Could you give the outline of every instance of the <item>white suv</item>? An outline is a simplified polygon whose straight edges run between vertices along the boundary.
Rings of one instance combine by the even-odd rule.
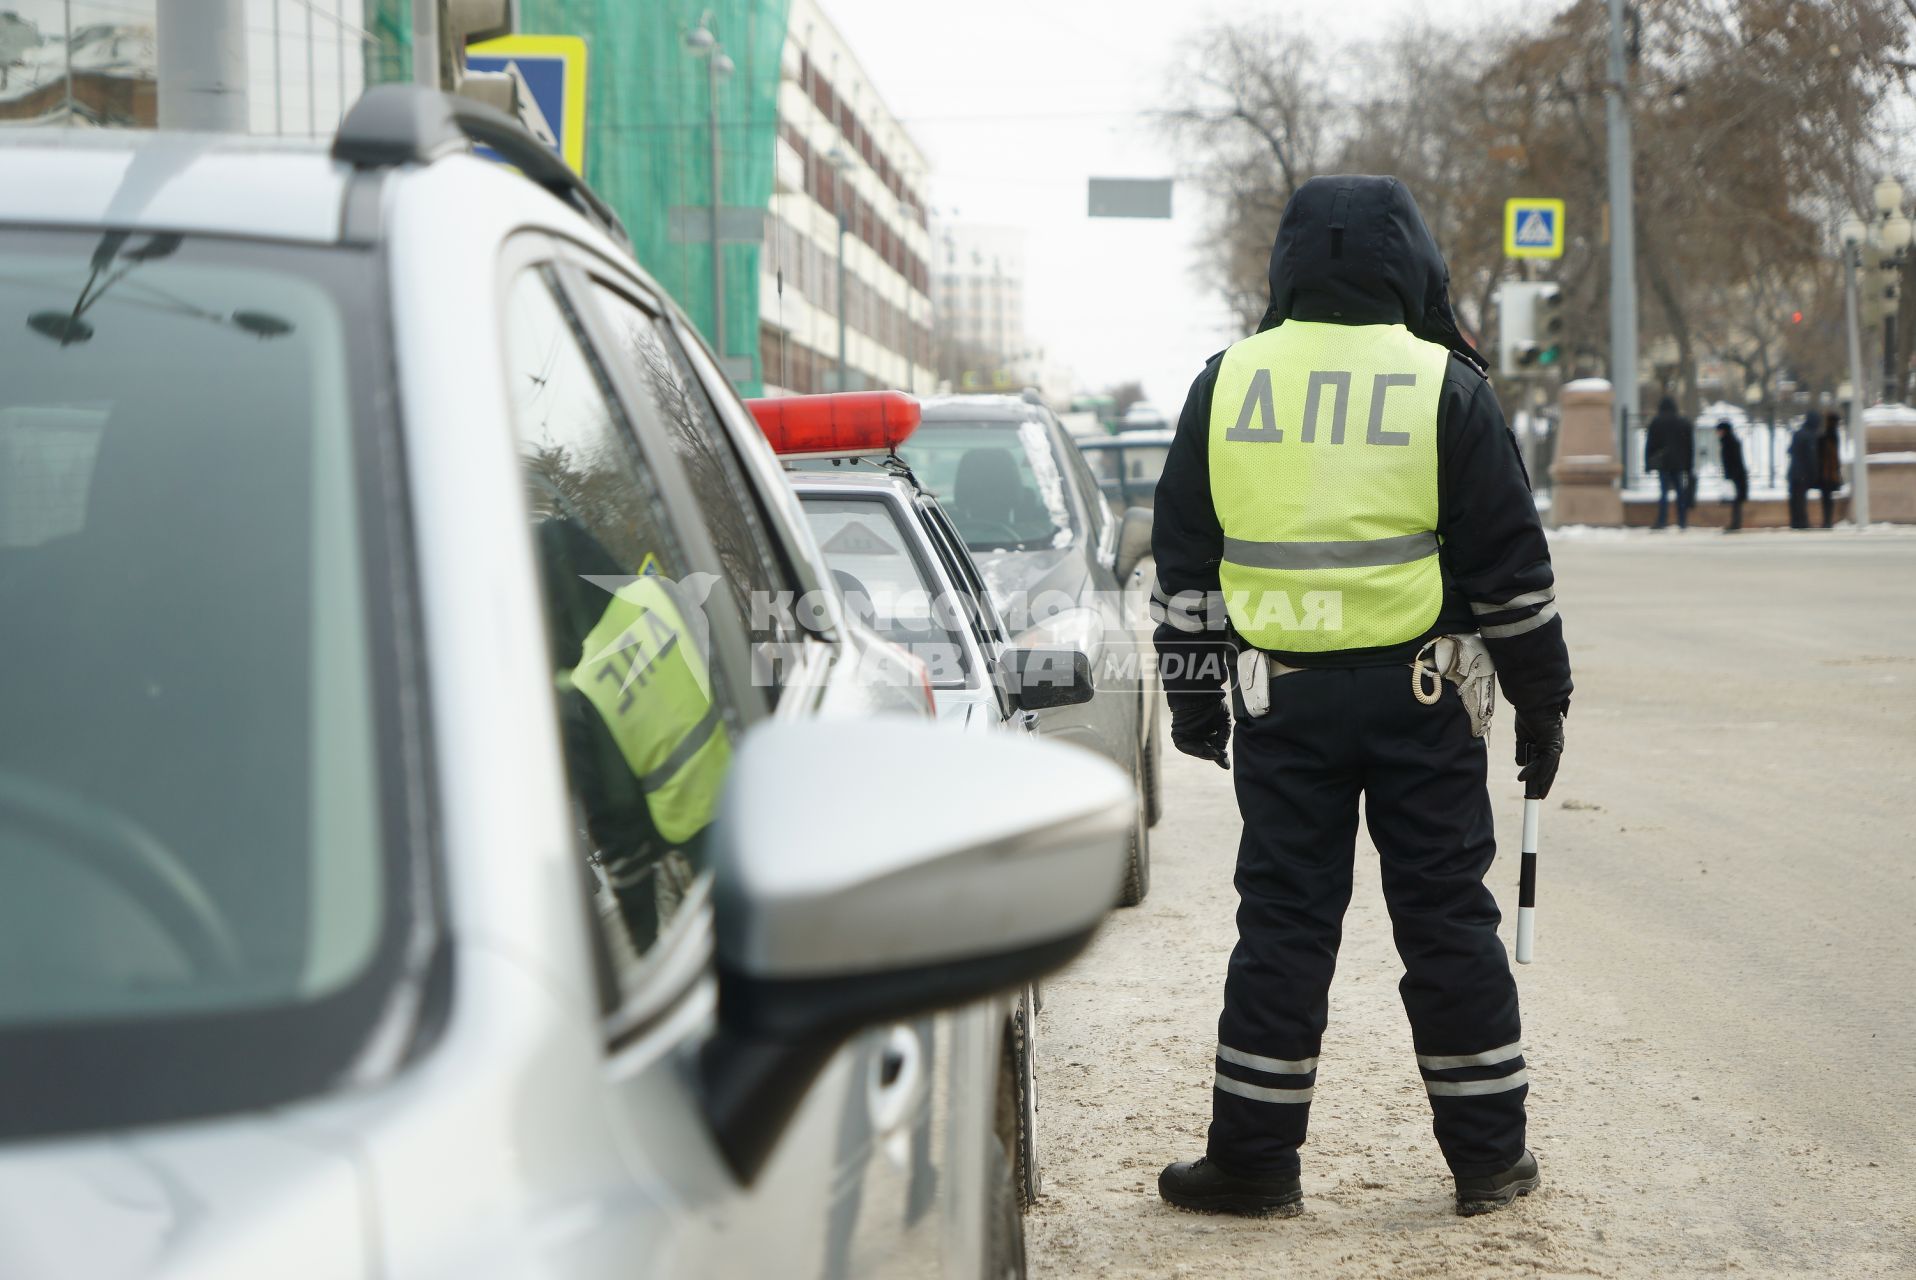
[[[1109,764],[1040,744],[943,732],[926,721],[922,671],[846,618],[777,466],[701,344],[632,258],[604,207],[505,118],[416,89],[369,92],[327,152],[204,136],[23,132],[0,141],[0,544],[0,1275],[391,1276],[1007,1275],[1023,1269],[1005,1082],[1005,993],[1076,954],[1113,900],[1134,796]],[[812,597],[811,609],[754,609],[768,596]],[[526,176],[463,153],[478,139]]]

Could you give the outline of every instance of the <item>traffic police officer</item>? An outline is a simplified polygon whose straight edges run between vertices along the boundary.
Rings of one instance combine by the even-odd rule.
[[[1192,387],[1156,493],[1157,637],[1177,748],[1229,768],[1227,746],[1236,746],[1235,790],[1244,824],[1234,881],[1241,899],[1220,1024],[1207,1156],[1163,1171],[1160,1194],[1182,1208],[1259,1215],[1301,1212],[1299,1169],[1341,925],[1351,890],[1360,794],[1405,972],[1400,985],[1439,1144],[1454,1176],[1459,1214],[1499,1207],[1538,1185],[1538,1165],[1525,1146],[1526,1075],[1515,986],[1498,933],[1499,911],[1483,880],[1495,854],[1482,731],[1491,661],[1513,713],[1528,794],[1547,793],[1561,753],[1571,682],[1548,551],[1519,454],[1475,352],[1456,330],[1444,262],[1409,192],[1392,177],[1329,177],[1306,181],[1284,210],[1270,264],[1271,303],[1258,332],[1212,359]]]

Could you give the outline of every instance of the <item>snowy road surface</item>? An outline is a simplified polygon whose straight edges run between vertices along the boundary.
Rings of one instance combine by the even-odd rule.
[[[1048,987],[1040,1028],[1040,1127],[1047,1191],[1028,1224],[1034,1275],[1191,1277],[1581,1275],[1916,1276],[1916,593],[1916,536],[1836,533],[1566,537],[1554,545],[1577,683],[1564,768],[1544,811],[1536,964],[1520,968],[1533,1143],[1545,1188],[1510,1211],[1467,1221],[1453,1217],[1395,984],[1400,971],[1377,886],[1376,853],[1363,841],[1304,1160],[1305,1217],[1250,1222],[1173,1212],[1154,1193],[1159,1167],[1203,1152],[1221,978],[1233,939],[1235,807],[1223,772],[1166,751],[1167,816],[1155,834],[1153,891],[1143,908],[1117,914],[1088,954]],[[1500,707],[1490,749],[1501,853],[1491,877],[1512,930],[1521,793],[1510,764],[1510,712]]]

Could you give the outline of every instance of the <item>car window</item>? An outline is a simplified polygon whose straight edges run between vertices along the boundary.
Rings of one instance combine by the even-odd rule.
[[[794,581],[768,530],[768,519],[730,437],[675,338],[659,320],[596,278],[593,290],[614,332],[612,358],[629,361],[646,402],[634,410],[655,414],[677,452],[719,558],[723,578],[751,632],[755,658],[754,679],[763,686],[769,703],[778,700],[779,655],[791,652],[803,640],[791,611],[778,603],[790,599]]]
[[[0,232],[0,458],[0,1046],[9,1082],[0,1131],[141,1123],[264,1106],[325,1087],[372,1035],[402,964],[411,869],[386,803],[406,803],[395,728],[386,733],[394,650],[377,605],[395,549],[385,544],[368,461],[391,424],[381,418],[377,275],[367,254],[189,236],[6,230]],[[74,1060],[114,1063],[111,1089],[73,1089]]]
[[[965,542],[974,550],[1021,550],[1070,546],[1078,536],[1066,490],[1063,466],[1044,425],[1037,421],[994,420],[964,421],[927,419],[899,451],[921,483],[936,494]]]
[[[799,495],[811,529],[850,608],[865,623],[924,662],[936,688],[965,687],[970,675],[970,663],[955,625],[963,625],[962,602],[946,599],[938,576],[908,536],[896,505],[879,496],[841,497],[813,493]]]
[[[973,559],[935,498],[926,495],[919,500],[920,516],[948,574],[961,585],[968,598],[964,602],[971,613],[975,628],[987,652],[992,652],[991,646],[1004,641],[1003,627],[986,585]]]
[[[1111,447],[1099,446],[1095,447],[1081,447],[1080,451],[1093,475],[1102,484],[1120,479],[1122,474],[1122,451]]]
[[[740,708],[713,652],[702,604],[714,575],[693,572],[682,543],[669,522],[658,485],[543,271],[527,270],[513,284],[507,315],[507,377],[541,575],[570,791],[595,872],[596,907],[623,995],[643,981],[643,960],[707,866],[707,832],[742,722]]]
[[[1104,489],[1093,474],[1081,451],[1068,441],[1061,450],[1075,479],[1088,520],[1090,541],[1095,545],[1101,545],[1111,516]]]

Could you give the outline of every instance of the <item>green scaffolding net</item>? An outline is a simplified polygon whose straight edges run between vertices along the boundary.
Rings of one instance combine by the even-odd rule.
[[[782,52],[787,32],[788,0],[520,0],[519,29],[526,34],[581,36],[588,43],[585,178],[624,220],[640,263],[671,293],[717,350],[751,372],[737,380],[743,394],[757,394],[764,384],[759,355],[760,242],[727,244],[722,247],[724,335],[714,338],[711,248],[707,240],[674,235],[674,221],[703,238],[711,203],[711,133],[706,59],[688,48],[683,36],[703,18],[735,68],[717,86],[721,205],[766,210],[772,193]],[[405,80],[410,75],[411,0],[372,0],[367,15],[380,52],[369,56],[369,81]]]

